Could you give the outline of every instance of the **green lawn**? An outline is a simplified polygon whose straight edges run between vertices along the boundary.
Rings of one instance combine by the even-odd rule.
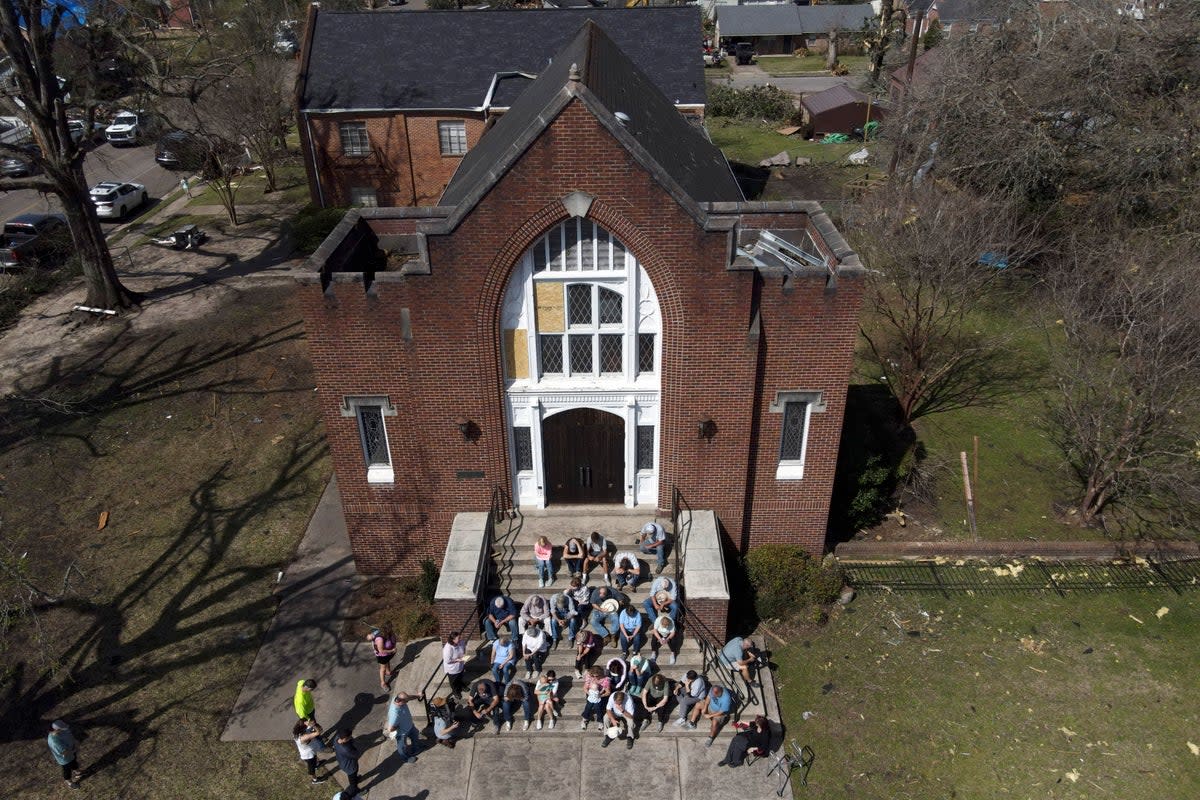
[[[1068,595],[941,596],[908,594],[862,596],[847,609],[838,609],[827,626],[798,636],[774,654],[784,719],[791,737],[814,748],[816,757],[806,789],[795,784],[797,797],[906,800],[933,798],[1113,798],[1147,800],[1200,797],[1200,707],[1195,694],[1195,654],[1200,651],[1200,595],[1162,592]]]
[[[265,176],[261,170],[253,172],[240,178],[235,199],[238,206],[267,203],[290,203],[305,202],[308,198],[308,187],[304,167],[299,163],[281,165],[276,170],[276,180],[277,190],[269,194],[265,192],[266,186]],[[207,185],[198,190],[193,189],[193,198],[190,205],[220,205],[220,200],[213,189]]]
[[[785,122],[765,124],[721,117],[711,117],[706,120],[706,126],[712,140],[730,159],[750,164],[755,164],[782,151],[787,151],[792,158],[799,156],[812,158],[814,164],[828,164],[843,161],[848,154],[862,147],[862,143],[853,143],[826,145],[803,139],[798,136],[784,136],[777,133],[775,129],[786,126]]]
[[[797,73],[814,72],[827,73],[826,64],[826,57],[822,55],[810,55],[805,57],[785,56],[758,56],[757,65],[770,75],[777,76]],[[865,56],[844,56],[838,60],[849,69],[851,74],[866,73],[869,59]]]

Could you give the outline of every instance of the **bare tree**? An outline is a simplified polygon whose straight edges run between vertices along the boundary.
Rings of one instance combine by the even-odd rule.
[[[1200,522],[1200,307],[1194,297],[1194,272],[1200,250],[1183,242],[1108,242],[1102,251],[1079,252],[1069,267],[1056,270],[1048,279],[1060,318],[1052,338],[1055,354],[1053,376],[1057,397],[1047,419],[1050,435],[1063,454],[1080,488],[1075,508],[1080,525],[1114,522],[1110,509],[1122,509],[1117,527],[1137,526],[1158,531],[1173,525],[1193,526]]]
[[[67,125],[67,104],[56,67],[56,52],[59,38],[67,26],[81,24],[67,7],[54,0],[0,0],[0,41],[12,67],[13,90],[22,103],[34,139],[41,151],[36,161],[42,174],[24,178],[0,180],[0,190],[31,189],[54,194],[59,198],[70,227],[75,251],[81,265],[87,288],[84,305],[113,310],[127,308],[139,302],[139,295],[123,286],[115,270],[83,173],[84,150],[72,136]],[[0,144],[0,152],[21,152],[14,146]],[[94,105],[84,111],[89,123],[94,116]]]
[[[869,315],[863,323],[863,337],[899,407],[900,421],[905,427],[924,415],[990,403],[1017,389],[1026,368],[1008,356],[1007,334],[980,327],[976,316],[990,302],[1006,266],[1027,258],[1035,243],[1031,225],[1019,221],[1010,205],[995,199],[981,200],[963,192],[948,192],[929,186],[911,193],[900,187],[874,195],[847,211],[847,229],[858,252],[871,268],[865,303]]]

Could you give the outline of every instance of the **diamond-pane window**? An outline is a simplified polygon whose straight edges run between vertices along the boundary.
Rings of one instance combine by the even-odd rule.
[[[541,368],[542,374],[563,374],[563,349],[561,336],[557,335],[539,335]]]
[[[572,374],[590,374],[593,370],[593,362],[592,353],[593,337],[589,335],[569,335],[570,367]]]
[[[383,418],[382,409],[379,405],[360,405],[357,410],[366,461],[369,466],[390,464],[390,455],[388,450]]]
[[[599,309],[599,321],[601,325],[622,324],[622,312],[623,298],[621,294],[609,289],[601,287],[599,291],[598,305]]]
[[[801,461],[803,457],[803,451],[807,403],[801,402],[786,402],[784,412],[780,457],[781,461]]]
[[[572,284],[567,286],[568,325],[592,325],[592,290],[590,284]]]
[[[622,351],[624,338],[622,334],[602,334],[598,336],[599,344],[600,372],[606,374],[623,373],[623,356]]]
[[[654,426],[638,425],[636,429],[636,470],[654,470]]]
[[[518,471],[531,471],[533,467],[533,459],[530,427],[513,427],[515,466]]]
[[[638,334],[638,373],[655,373],[655,334],[651,333]]]

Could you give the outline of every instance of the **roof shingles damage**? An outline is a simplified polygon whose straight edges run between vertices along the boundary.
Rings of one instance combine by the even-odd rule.
[[[427,237],[451,234],[461,221],[522,156],[570,102],[579,101],[691,217],[706,231],[725,233],[730,238],[728,270],[751,269],[784,279],[785,291],[797,277],[825,274],[827,290],[835,292],[839,275],[862,272],[861,264],[817,202],[746,202],[725,158],[700,127],[691,123],[597,23],[588,19],[473,149],[466,154],[436,207],[352,209],[311,258],[309,280],[319,280],[325,286],[344,281],[362,281],[368,291],[376,280],[393,280],[405,275],[436,274],[438,265],[429,263]]]

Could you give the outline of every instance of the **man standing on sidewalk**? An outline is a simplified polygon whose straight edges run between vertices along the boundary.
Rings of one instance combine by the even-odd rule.
[[[416,695],[400,691],[395,696],[389,710],[386,729],[390,737],[394,734],[397,752],[405,764],[417,761],[415,756],[418,751],[419,733],[413,721],[410,709],[407,704],[412,700],[425,700],[425,694]]]
[[[67,724],[61,720],[55,720],[52,724],[47,740],[48,745],[55,760],[61,768],[63,777],[68,786],[73,789],[80,787],[78,782],[82,775],[77,759],[77,743]]]
[[[317,681],[310,679],[301,679],[297,684],[294,699],[294,709],[299,719],[315,722],[315,700],[311,692],[317,688]]]
[[[347,780],[347,797],[353,797],[358,794],[359,789],[358,785],[359,763],[360,754],[354,743],[352,731],[347,728],[339,729],[337,738],[334,744],[334,749],[339,768],[346,774]]]

